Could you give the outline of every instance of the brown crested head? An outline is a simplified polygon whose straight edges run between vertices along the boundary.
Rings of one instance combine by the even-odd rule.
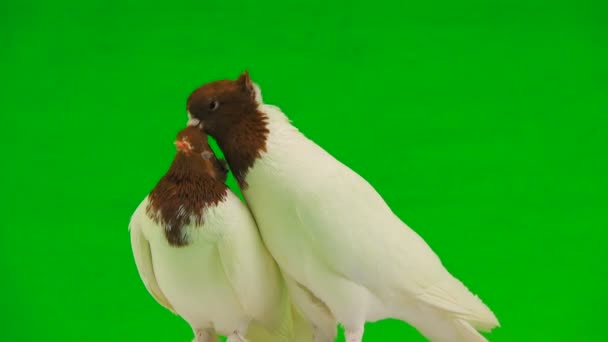
[[[208,143],[208,136],[199,126],[190,126],[178,132],[175,143],[178,155],[173,166],[180,169],[180,165],[191,170],[188,171],[198,172],[209,176],[220,182],[224,183],[226,180],[228,169],[225,161],[217,158]]]
[[[235,80],[220,80],[205,84],[192,92],[187,101],[187,108],[190,119],[189,124],[202,127],[204,131],[208,133],[216,139],[225,156],[237,180],[242,187],[246,186],[245,179],[246,173],[256,160],[266,148],[266,140],[268,133],[266,116],[258,110],[259,104],[256,99],[256,90],[247,71],[246,71]]]
[[[216,205],[224,199],[228,190],[225,183],[228,170],[225,163],[217,158],[208,144],[207,135],[198,127],[188,127],[178,132],[175,144],[178,150],[169,170],[161,179],[149,195],[149,203],[147,209],[148,216],[158,223],[164,226],[165,235],[169,243],[174,246],[185,246],[189,243],[186,228],[189,224],[203,225],[204,208]]]
[[[177,133],[176,140],[174,143],[179,151],[185,153],[201,153],[210,150],[207,134],[198,127],[194,126],[190,126],[183,129]]]
[[[202,85],[191,93],[187,101],[187,111],[191,117],[199,120],[205,131],[214,136],[245,118],[253,113],[257,110],[256,93],[252,82],[247,71],[235,80],[219,80]]]

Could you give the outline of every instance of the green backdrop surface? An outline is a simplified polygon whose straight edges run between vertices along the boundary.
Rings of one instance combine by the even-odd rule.
[[[174,154],[173,137],[185,123],[185,98],[197,85],[217,79],[234,78],[246,68],[262,89],[265,101],[280,106],[303,132],[370,181],[398,215],[424,237],[448,267],[492,308],[504,326],[491,335],[492,341],[608,341],[603,315],[608,300],[605,289],[607,209],[608,20],[605,2],[441,0],[433,2],[380,1],[354,2],[307,1],[302,3],[238,1],[32,1],[9,0],[0,2],[0,123],[2,215],[0,237],[0,280],[3,341],[189,341],[192,333],[186,324],[159,306],[145,291],[132,260],[127,224],[133,210],[168,168]],[[390,320],[366,325],[365,341],[424,341],[422,337],[405,323]]]

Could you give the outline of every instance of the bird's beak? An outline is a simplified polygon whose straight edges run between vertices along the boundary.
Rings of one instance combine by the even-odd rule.
[[[178,140],[174,142],[174,143],[179,151],[184,152],[191,152],[192,150],[192,146],[186,141]]]
[[[189,119],[187,123],[187,126],[195,127],[199,127],[201,130],[205,127],[203,127],[203,123],[198,119],[192,116],[192,115],[188,110],[188,117]]]
[[[193,127],[197,127],[201,129],[202,131],[203,127],[203,123],[198,119],[196,118],[190,118],[187,123],[187,126]]]

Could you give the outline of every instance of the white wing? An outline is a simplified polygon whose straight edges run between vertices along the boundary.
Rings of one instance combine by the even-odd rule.
[[[295,209],[299,219],[309,232],[310,244],[334,271],[371,290],[395,298],[405,298],[418,300],[451,313],[458,317],[465,319],[481,329],[497,325],[496,319],[489,309],[460,282],[446,270],[439,259],[423,239],[400,220],[368,182],[348,168],[340,164],[334,172],[332,177],[325,178],[327,182],[317,182],[318,188],[311,188],[300,193]]]
[[[272,341],[292,341],[292,319],[289,298],[277,265],[266,249],[259,234],[257,227],[248,209],[233,193],[229,192],[227,199],[222,205],[227,207],[227,215],[215,218],[212,210],[208,211],[206,217],[207,224],[224,220],[222,227],[223,233],[221,239],[217,242],[218,250],[224,270],[245,311],[270,331],[272,336]]]
[[[145,207],[146,199],[136,210],[131,219],[129,227],[131,238],[131,245],[135,261],[140,277],[149,293],[155,298],[157,302],[175,314],[175,311],[165,296],[160,289],[156,280],[153,268],[152,257],[149,243],[143,234],[141,224],[150,224],[150,220],[146,219],[145,214]]]

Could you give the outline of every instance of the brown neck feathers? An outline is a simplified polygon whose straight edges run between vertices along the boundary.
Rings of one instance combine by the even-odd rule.
[[[247,173],[257,159],[261,157],[262,153],[266,151],[266,142],[269,131],[267,127],[267,117],[262,113],[256,110],[245,113],[237,122],[228,122],[224,125],[219,126],[214,134],[219,146],[222,150],[233,173],[238,182],[242,190],[247,187],[245,180]]]
[[[208,207],[215,206],[224,199],[227,193],[227,188],[223,182],[226,174],[214,167],[216,159],[205,160],[198,154],[188,154],[179,152],[176,156],[168,172],[158,183],[149,196],[149,203],[147,209],[148,215],[156,222],[164,227],[167,240],[173,246],[184,246],[188,244],[185,227],[191,224],[203,225],[203,210]]]

